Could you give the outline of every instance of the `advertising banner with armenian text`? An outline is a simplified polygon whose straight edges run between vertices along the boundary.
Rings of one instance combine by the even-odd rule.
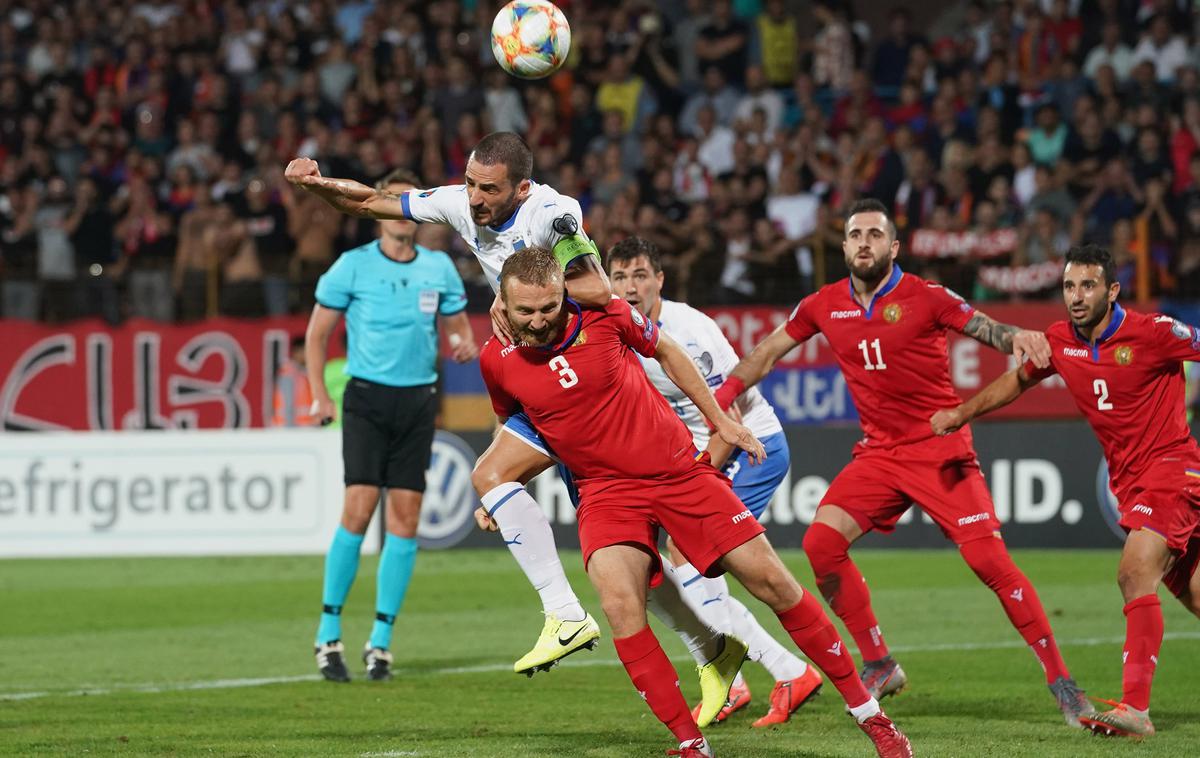
[[[253,320],[215,319],[182,326],[135,319],[113,329],[100,321],[81,321],[61,327],[21,321],[0,321],[0,431],[109,430],[264,427],[270,425],[274,377],[287,357],[291,336],[303,334],[305,317]],[[858,417],[828,343],[819,335],[786,356],[763,382],[763,391],[785,424],[853,423]],[[494,424],[477,362],[460,365],[442,361],[443,426],[454,429],[488,429]],[[957,333],[947,340],[951,374],[957,392],[966,398],[1009,368],[1010,358]],[[790,308],[764,306],[707,308],[739,354],[744,355],[788,317]],[[1077,416],[1071,397],[1054,377],[995,414],[994,418],[1063,418]],[[980,307],[997,320],[1040,330],[1065,314],[1057,301],[1022,304],[984,304]],[[470,319],[480,342],[492,334],[488,316],[478,313]],[[341,336],[335,334],[329,345],[331,357],[343,353]]]

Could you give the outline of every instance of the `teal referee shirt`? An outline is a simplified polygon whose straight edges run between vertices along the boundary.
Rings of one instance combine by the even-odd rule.
[[[343,253],[319,280],[316,289],[316,301],[324,307],[344,311],[348,336],[347,375],[388,386],[404,387],[431,384],[436,381],[439,355],[436,321],[438,315],[451,316],[466,308],[464,285],[448,254],[416,245],[416,258],[407,262],[397,262],[383,254],[379,240],[367,244]]]

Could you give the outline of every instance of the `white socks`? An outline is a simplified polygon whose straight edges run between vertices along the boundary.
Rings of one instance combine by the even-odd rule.
[[[776,681],[789,681],[804,674],[808,664],[782,645],[761,626],[750,611],[738,600],[730,595],[725,577],[705,578],[689,563],[684,563],[674,569],[680,578],[685,600],[695,613],[715,630],[732,634],[747,644],[749,658],[762,664]]]
[[[849,708],[850,712],[860,724],[881,712],[881,709],[876,699],[872,697],[866,702],[861,705],[855,707]]]
[[[707,624],[688,603],[682,591],[680,576],[666,557],[660,556],[663,564],[664,579],[659,585],[648,592],[647,609],[677,633],[698,664],[703,665],[717,656],[721,649],[721,635]]]
[[[558,555],[550,525],[542,509],[520,483],[508,482],[498,486],[480,497],[483,506],[497,523],[505,543],[541,599],[545,613],[554,613],[560,620],[581,621],[586,615],[567,579]]]

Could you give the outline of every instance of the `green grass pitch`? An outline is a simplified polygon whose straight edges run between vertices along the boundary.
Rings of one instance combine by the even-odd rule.
[[[0,755],[591,756],[658,756],[674,742],[636,695],[616,660],[610,640],[531,680],[510,673],[511,662],[532,643],[541,625],[536,598],[505,551],[422,552],[396,635],[397,678],[388,684],[363,682],[357,656],[373,618],[374,559],[365,558],[345,612],[345,635],[359,678],[347,686],[317,681],[310,649],[319,606],[322,560],[316,557],[0,561]],[[884,705],[910,736],[918,756],[1071,756],[1187,756],[1200,754],[1199,696],[1200,622],[1164,596],[1167,633],[1151,711],[1160,734],[1141,744],[1103,739],[1063,725],[1033,656],[1020,644],[993,595],[974,578],[952,550],[940,551],[858,551],[855,556],[871,584],[881,625],[910,678],[910,689]],[[1117,552],[1018,551],[1015,557],[1038,588],[1074,674],[1093,696],[1119,696],[1123,616],[1114,578]],[[765,711],[770,682],[760,666],[746,664],[754,699],[749,708],[708,733],[720,756],[867,756],[872,747],[846,715],[832,686],[781,728],[754,731],[749,722]],[[699,691],[691,664],[677,638],[656,626],[691,702]],[[595,614],[599,610],[576,553],[563,555],[577,589]],[[784,558],[806,586],[813,586],[804,556],[792,550]],[[768,630],[783,635],[770,613],[754,603]]]

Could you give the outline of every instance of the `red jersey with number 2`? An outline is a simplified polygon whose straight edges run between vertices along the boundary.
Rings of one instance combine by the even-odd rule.
[[[1163,315],[1131,312],[1114,303],[1110,324],[1092,346],[1080,336],[1068,321],[1055,322],[1045,331],[1052,350],[1051,367],[1039,370],[1027,361],[1023,370],[1037,381],[1058,373],[1101,442],[1109,467],[1112,488],[1121,500],[1143,474],[1161,461],[1175,461],[1195,470],[1200,452],[1187,424],[1185,404],[1185,384],[1182,361],[1200,361],[1200,330]]]
[[[884,449],[935,438],[928,420],[937,410],[954,407],[960,403],[950,380],[946,330],[961,331],[976,311],[949,289],[894,268],[891,276],[865,308],[856,301],[849,277],[824,287],[801,301],[789,318],[785,330],[795,340],[803,342],[819,332],[824,335],[833,350],[857,410],[865,436],[860,446]],[[946,437],[944,452],[966,454],[971,450],[970,431],[966,428]]]
[[[578,480],[613,478],[671,478],[692,470],[695,451],[691,434],[649,380],[633,350],[647,357],[654,357],[659,337],[657,326],[624,301],[614,298],[604,310],[583,309],[568,299],[567,306],[572,312],[563,342],[551,348],[502,346],[493,338],[483,348],[480,367],[497,416],[506,417],[523,410],[557,456]]]

